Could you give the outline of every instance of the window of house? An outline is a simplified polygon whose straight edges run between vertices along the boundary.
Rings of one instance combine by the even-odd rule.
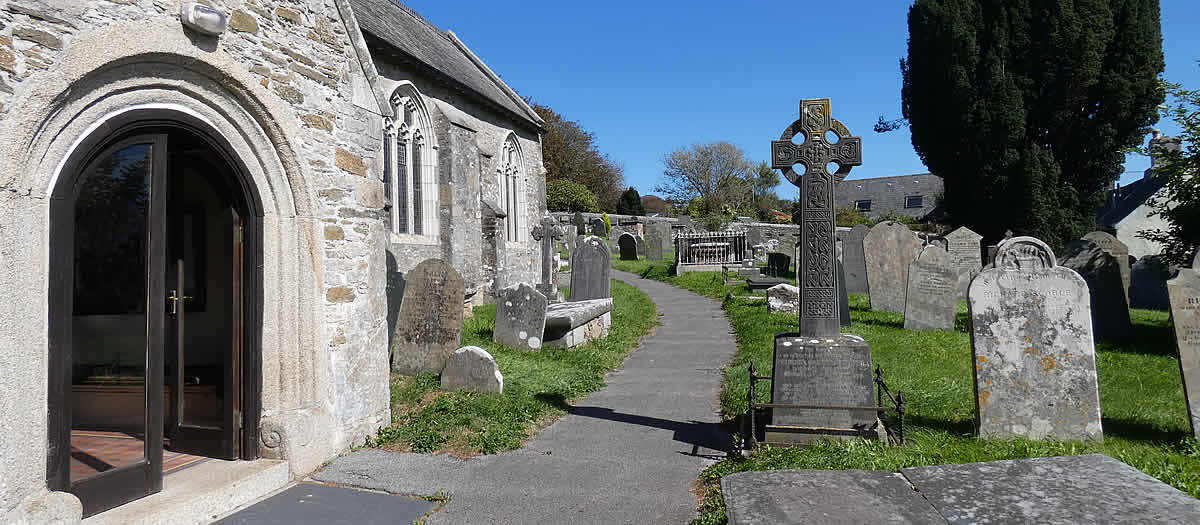
[[[923,205],[923,196],[919,195],[914,196],[905,196],[905,208],[921,208]]]
[[[855,200],[854,205],[855,210],[860,211],[870,211],[872,202],[872,201],[868,199],[866,200]]]
[[[438,224],[436,218],[437,199],[435,149],[432,134],[432,125],[421,96],[410,83],[398,87],[391,98],[394,114],[393,119],[385,119],[384,170],[384,182],[388,193],[387,206],[390,212],[393,233],[433,238],[437,237]]]
[[[502,145],[497,166],[497,179],[499,190],[499,201],[507,217],[505,221],[506,229],[505,239],[512,241],[522,241],[526,239],[529,227],[527,218],[524,210],[527,204],[526,191],[526,183],[520,147],[515,135],[510,133]]]

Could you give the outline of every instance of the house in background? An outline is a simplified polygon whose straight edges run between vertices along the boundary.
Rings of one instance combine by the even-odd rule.
[[[1123,187],[1118,184],[1108,192],[1105,206],[1098,212],[1097,223],[1098,229],[1109,232],[1128,246],[1130,255],[1138,258],[1161,253],[1163,246],[1159,243],[1139,237],[1138,233],[1144,230],[1165,229],[1169,226],[1163,218],[1151,215],[1153,210],[1146,202],[1162,191],[1166,183],[1166,178],[1156,175],[1163,161],[1161,152],[1181,151],[1181,138],[1162,135],[1159,130],[1154,130],[1150,140],[1151,160],[1151,167],[1145,171],[1142,178]]]
[[[871,218],[877,218],[892,211],[919,219],[923,218],[935,209],[937,199],[944,189],[942,179],[930,173],[862,179],[847,179],[838,184],[835,192],[836,206],[854,209]]]

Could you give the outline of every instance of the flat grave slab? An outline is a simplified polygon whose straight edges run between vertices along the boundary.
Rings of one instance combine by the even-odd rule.
[[[403,496],[306,482],[301,483],[263,500],[216,522],[219,525],[274,525],[303,525],[307,524],[324,525],[335,523],[412,523],[434,509],[438,503]]]
[[[1089,455],[1037,458],[902,469],[902,473],[940,512],[949,523],[998,524],[1021,523],[1154,523],[1191,524],[1200,523],[1200,501],[1132,467],[1105,455]]]
[[[754,290],[763,290],[779,284],[791,283],[789,280],[780,278],[771,278],[749,278],[745,280],[748,287]]]
[[[909,486],[902,475],[890,472],[855,470],[832,471],[818,470],[778,470],[738,473],[726,476],[720,481],[729,525],[788,524],[920,524],[945,523],[936,510]]]

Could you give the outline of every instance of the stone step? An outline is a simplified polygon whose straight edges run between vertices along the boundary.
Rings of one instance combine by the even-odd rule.
[[[206,524],[287,487],[292,481],[286,461],[262,459],[253,461],[228,461],[212,459],[164,476],[162,491],[82,520],[85,525],[116,525],[120,524],[171,525]]]

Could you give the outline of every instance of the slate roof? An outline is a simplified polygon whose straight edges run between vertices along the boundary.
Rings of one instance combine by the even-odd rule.
[[[1166,178],[1150,176],[1133,182],[1122,187],[1108,192],[1108,198],[1105,205],[1098,213],[1097,224],[1102,228],[1115,228],[1118,223],[1132,213],[1166,184]]]
[[[475,97],[510,114],[539,131],[544,131],[544,121],[508,86],[450,31],[443,31],[398,0],[349,0],[361,31],[390,47],[401,56],[436,74],[449,83]]]
[[[865,214],[871,217],[877,217],[891,211],[921,219],[934,211],[937,197],[943,190],[943,183],[941,178],[929,173],[860,179],[845,179],[835,187],[835,200],[838,207],[854,207],[855,201],[862,200],[872,200],[871,210]],[[922,196],[922,206],[915,208],[905,208],[905,200],[906,196]]]

